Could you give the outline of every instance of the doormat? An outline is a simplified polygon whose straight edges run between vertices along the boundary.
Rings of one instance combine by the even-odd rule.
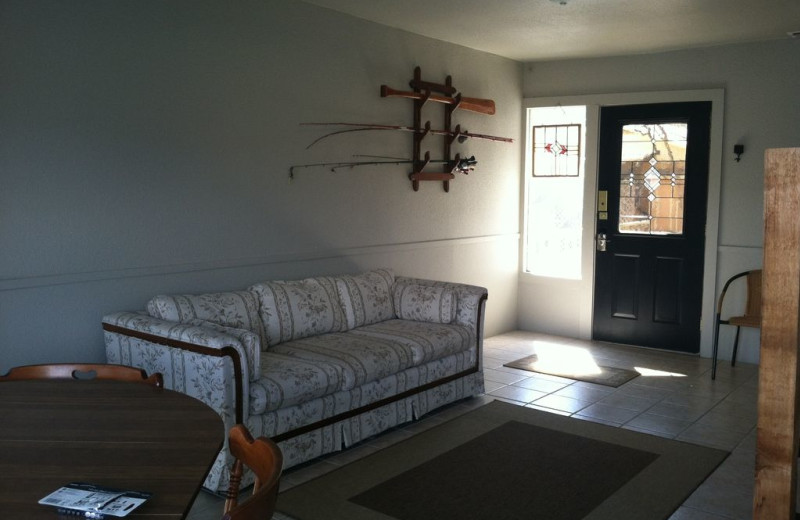
[[[613,387],[618,387],[641,374],[633,370],[595,365],[588,369],[572,370],[564,363],[554,366],[541,362],[536,354],[504,364],[504,366],[539,373],[557,376],[592,383]]]
[[[496,401],[280,494],[276,510],[296,520],[439,520],[447,518],[474,520],[493,518],[529,520],[666,520],[727,456],[727,452]]]

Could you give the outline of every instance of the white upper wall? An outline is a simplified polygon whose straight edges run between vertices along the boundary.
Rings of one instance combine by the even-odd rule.
[[[100,318],[107,312],[140,308],[155,293],[239,289],[262,279],[357,271],[388,264],[399,274],[473,283],[490,287],[487,334],[516,327],[520,146],[475,140],[453,145],[454,153],[477,156],[477,170],[452,181],[450,193],[443,192],[441,183],[425,182],[415,194],[407,178],[409,165],[364,167],[332,173],[322,168],[300,169],[289,183],[290,165],[351,160],[354,154],[411,157],[411,134],[399,132],[357,132],[329,138],[307,151],[305,146],[331,128],[300,127],[301,122],[363,122],[411,125],[412,101],[378,96],[381,83],[406,91],[416,65],[426,80],[442,83],[448,74],[465,96],[495,99],[498,112],[493,117],[458,111],[453,120],[469,131],[520,139],[522,66],[514,61],[389,28],[299,2],[198,0],[138,2],[15,0],[3,2],[0,55],[0,246],[0,373],[13,364],[66,360],[99,360],[103,357]],[[431,104],[424,109],[434,128],[442,126],[442,107]],[[441,156],[441,138],[428,137],[433,159]]]
[[[720,227],[720,246],[761,247],[763,242],[763,160],[765,148],[800,146],[800,99],[800,41],[788,40],[704,48],[676,52],[608,58],[531,63],[526,65],[524,77],[524,97],[544,97],[588,94],[724,88],[726,102],[723,153]],[[744,143],[745,151],[740,163],[734,161],[733,144]]]
[[[523,91],[526,98],[581,95],[723,88],[725,92],[725,103],[716,287],[718,295],[724,282],[734,273],[762,266],[764,152],[767,148],[800,147],[800,41],[786,40],[704,48],[655,54],[592,59],[526,63]],[[758,332],[746,329],[742,334],[742,347],[738,359],[748,362],[758,362]],[[720,349],[722,359],[729,357],[734,328],[722,327]],[[734,161],[733,146],[738,143],[744,144],[745,150],[740,162]]]

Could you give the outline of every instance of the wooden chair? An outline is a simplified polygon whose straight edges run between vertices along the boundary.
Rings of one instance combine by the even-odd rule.
[[[738,347],[740,327],[746,327],[761,328],[761,303],[762,281],[762,269],[741,272],[733,276],[725,283],[718,302],[715,318],[715,329],[713,341],[712,380],[715,379],[716,373],[718,352],[719,330],[721,324],[736,326],[736,333],[732,355],[731,366],[735,366]],[[728,289],[732,282],[742,278],[746,278],[747,291],[746,304],[744,314],[740,316],[733,316],[722,320],[723,303]]]
[[[229,447],[231,454],[236,458],[231,471],[230,484],[224,508],[223,520],[264,520],[272,518],[276,503],[284,456],[276,444],[266,437],[261,437],[254,440],[245,426],[238,424],[229,431]],[[248,467],[256,474],[252,496],[242,503],[238,503],[238,495],[244,466]]]
[[[143,369],[123,365],[109,364],[69,363],[61,364],[45,364],[21,366],[12,368],[6,375],[0,377],[0,381],[6,381],[40,379],[65,379],[88,380],[94,379],[139,382],[150,384],[163,389],[163,378],[161,373],[155,373],[149,376]]]

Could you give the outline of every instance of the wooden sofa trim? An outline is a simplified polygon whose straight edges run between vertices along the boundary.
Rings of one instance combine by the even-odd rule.
[[[340,421],[348,419],[391,403],[414,395],[458,379],[478,371],[478,362],[476,359],[476,365],[464,371],[440,379],[383,399],[340,414],[335,415],[326,419],[282,433],[270,438],[277,443],[313,431],[320,428],[334,424]]]
[[[147,341],[193,352],[219,357],[227,356],[231,358],[234,366],[235,382],[235,394],[236,402],[235,406],[236,422],[243,423],[243,376],[242,366],[238,351],[232,347],[224,347],[220,349],[210,348],[137,331],[114,325],[103,323],[103,329],[110,332],[126,335]],[[481,364],[481,352],[476,352],[475,366],[463,371],[389,397],[331,417],[317,422],[288,431],[271,438],[276,443],[292,438],[358,415],[391,403],[431,389],[474,373],[478,372]],[[488,296],[484,293],[479,300],[476,321],[476,343],[482,338],[483,312]]]
[[[243,376],[242,363],[238,352],[234,347],[230,346],[224,347],[220,349],[202,346],[186,342],[175,340],[106,323],[103,323],[103,330],[110,332],[132,337],[150,342],[201,354],[216,357],[230,357],[233,363],[235,391],[235,409],[236,423],[243,423]]]

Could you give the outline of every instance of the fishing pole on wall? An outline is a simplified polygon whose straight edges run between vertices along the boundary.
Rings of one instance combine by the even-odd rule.
[[[329,123],[318,122],[300,123],[301,126],[339,126],[356,127],[335,131],[325,134],[311,142],[305,149],[309,149],[319,142],[331,136],[347,133],[366,131],[399,131],[410,132],[420,134],[428,134],[450,136],[462,143],[471,138],[477,139],[512,143],[514,139],[486,134],[473,133],[460,129],[460,125],[457,125],[454,130],[450,130],[432,129],[429,120],[421,130],[410,126],[363,123],[333,122]]]
[[[295,175],[295,170],[309,168],[329,168],[330,171],[335,173],[339,169],[373,165],[386,165],[409,164],[415,163],[412,159],[391,157],[367,155],[353,155],[353,157],[363,157],[379,159],[390,159],[388,160],[356,161],[328,162],[294,165],[289,168],[289,177],[290,181],[294,179]],[[474,156],[466,158],[461,158],[457,155],[455,160],[429,160],[428,163],[452,164],[451,173],[457,173],[468,174],[477,165],[477,161]]]

